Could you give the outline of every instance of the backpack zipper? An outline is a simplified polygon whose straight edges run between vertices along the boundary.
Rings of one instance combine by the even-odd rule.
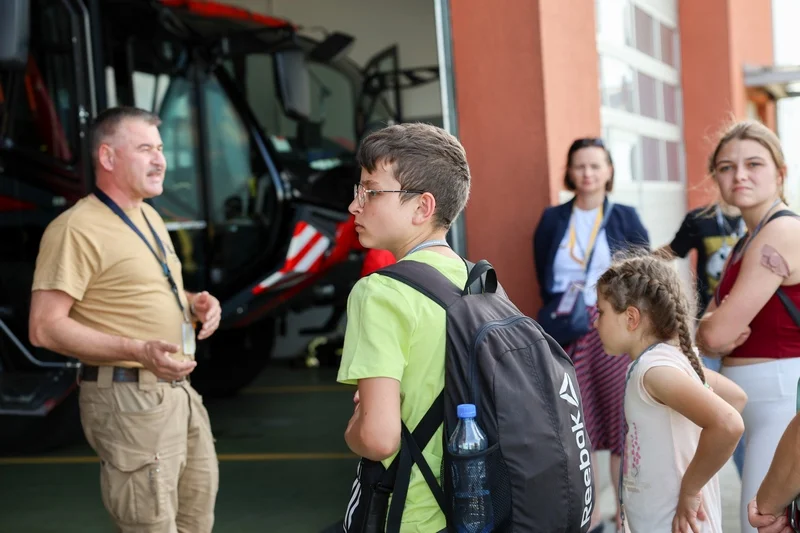
[[[477,362],[476,353],[478,345],[481,343],[490,330],[500,327],[508,326],[523,320],[531,320],[529,317],[522,315],[488,322],[480,329],[471,348],[469,355],[470,359],[470,387],[472,394],[472,403],[478,407],[478,399],[476,378],[477,374]]]

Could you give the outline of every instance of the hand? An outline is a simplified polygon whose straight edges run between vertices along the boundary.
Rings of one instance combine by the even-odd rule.
[[[672,533],[700,533],[700,528],[697,523],[698,519],[702,521],[706,519],[703,503],[702,493],[697,493],[693,495],[681,492],[680,494],[675,516],[672,525]]]
[[[221,309],[219,301],[206,291],[202,291],[194,296],[192,304],[192,311],[194,315],[203,325],[198,335],[197,339],[202,340],[212,335],[218,328],[221,316]]]
[[[193,371],[197,364],[195,361],[185,361],[181,362],[172,358],[170,354],[179,352],[179,347],[174,344],[159,340],[150,340],[142,343],[137,353],[136,360],[159,378],[171,381],[181,379],[185,377]]]
[[[761,515],[758,509],[756,500],[755,498],[749,502],[747,509],[748,511],[748,520],[751,526],[757,528],[759,533],[792,533],[792,530],[785,515],[776,516],[770,515]]]

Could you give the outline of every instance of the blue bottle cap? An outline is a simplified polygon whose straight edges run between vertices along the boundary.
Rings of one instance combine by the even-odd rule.
[[[473,404],[461,404],[457,406],[457,414],[458,418],[462,419],[467,418],[476,418],[476,406]]]

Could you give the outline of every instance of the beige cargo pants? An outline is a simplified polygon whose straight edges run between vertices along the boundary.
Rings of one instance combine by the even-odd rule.
[[[111,369],[101,368],[97,382],[83,381],[80,386],[80,413],[85,436],[101,460],[100,479],[103,504],[122,533],[210,533],[213,527],[215,502],[219,483],[218,464],[208,414],[198,393],[186,382],[174,384],[158,382],[152,373],[141,370],[139,383],[111,382]]]

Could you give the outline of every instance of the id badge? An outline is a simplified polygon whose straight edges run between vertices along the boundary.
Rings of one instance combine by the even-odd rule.
[[[182,324],[182,338],[183,352],[185,355],[189,355],[194,356],[196,348],[195,336],[195,332],[194,327],[192,323],[184,321]]]
[[[579,282],[571,282],[562,296],[556,311],[556,315],[562,316],[571,314],[576,304],[579,295],[584,289],[583,284]]]

